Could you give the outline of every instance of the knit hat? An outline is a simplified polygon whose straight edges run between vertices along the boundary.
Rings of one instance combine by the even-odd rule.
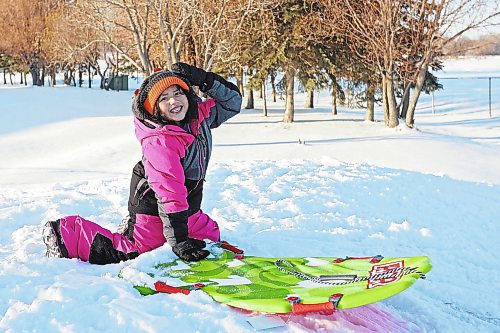
[[[157,100],[162,93],[168,88],[173,85],[178,85],[183,89],[188,91],[189,89],[188,85],[184,81],[178,77],[174,76],[166,76],[159,79],[159,81],[155,82],[152,86],[147,94],[147,98],[144,102],[144,106],[146,109],[146,111],[152,115],[154,114],[154,108]],[[161,77],[162,75],[157,76]]]
[[[140,88],[136,90],[132,108],[134,114],[139,120],[149,119],[157,122],[162,119],[157,119],[158,115],[155,115],[155,109],[156,103],[160,95],[169,87],[173,85],[177,85],[181,87],[188,99],[190,109],[197,110],[196,96],[193,91],[188,82],[181,77],[170,71],[166,70],[161,70],[154,73],[144,80]],[[198,112],[191,112],[191,116],[196,116]]]

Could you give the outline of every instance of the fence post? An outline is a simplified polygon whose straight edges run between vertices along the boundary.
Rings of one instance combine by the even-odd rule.
[[[491,106],[491,79],[493,78],[489,77],[489,115],[490,119],[492,117]]]
[[[432,113],[434,116],[435,112],[435,108],[434,97],[434,91],[432,91]]]

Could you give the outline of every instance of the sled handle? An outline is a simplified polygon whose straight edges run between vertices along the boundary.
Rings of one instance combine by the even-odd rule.
[[[221,241],[220,244],[222,248],[232,252],[235,254],[235,258],[238,259],[243,259],[244,255],[244,251],[231,244],[226,241]]]
[[[180,288],[171,286],[164,283],[160,281],[156,281],[154,284],[155,290],[159,292],[172,294],[181,293],[185,295],[186,295],[190,294],[190,290]]]
[[[291,305],[293,314],[300,315],[314,312],[317,313],[319,312],[329,314],[333,314],[337,308],[340,300],[343,296],[343,294],[338,293],[330,296],[329,300],[328,302],[313,304],[304,304],[300,303],[300,297],[291,295],[287,299]]]
[[[334,313],[335,309],[334,304],[330,302],[326,302],[324,303],[312,304],[308,304],[296,303],[292,304],[292,313],[297,315],[308,314],[306,313],[316,312],[314,313],[321,312],[329,314],[330,314]]]

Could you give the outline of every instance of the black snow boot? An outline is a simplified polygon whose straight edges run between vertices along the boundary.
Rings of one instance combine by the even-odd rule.
[[[60,221],[59,220],[55,221],[49,221],[44,225],[43,234],[43,240],[47,248],[45,256],[50,257],[58,258],[67,257],[67,250],[60,233]]]

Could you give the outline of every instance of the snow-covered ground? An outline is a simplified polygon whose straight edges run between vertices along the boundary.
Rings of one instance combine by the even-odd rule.
[[[223,237],[244,249],[251,256],[360,256],[381,254],[387,257],[427,255],[432,259],[433,269],[426,280],[419,281],[410,289],[390,299],[362,308],[342,311],[332,317],[317,315],[289,318],[288,325],[270,331],[283,332],[331,331],[336,332],[396,331],[401,332],[500,332],[499,252],[500,180],[500,79],[492,79],[492,118],[488,106],[488,79],[442,79],[445,89],[434,94],[434,114],[431,97],[423,94],[416,116],[417,130],[384,128],[379,109],[376,123],[363,122],[363,110],[340,109],[339,116],[331,116],[328,91],[318,93],[315,110],[303,109],[304,95],[296,95],[296,123],[282,124],[283,102],[271,103],[269,117],[261,116],[262,101],[256,99],[257,110],[247,110],[214,131],[214,148],[202,208],[219,222]],[[132,92],[107,92],[94,89],[67,87],[45,88],[0,86],[0,154],[2,161],[0,176],[0,332],[245,332],[254,330],[246,321],[248,316],[213,301],[205,294],[140,296],[130,283],[117,277],[125,266],[146,267],[175,257],[167,244],[130,262],[103,266],[92,265],[75,260],[45,258],[41,232],[44,221],[75,213],[114,230],[127,213],[128,188],[131,169],[140,158],[140,148],[134,136],[130,108]],[[448,61],[441,77],[462,77],[467,68],[470,77],[498,76],[500,72],[500,57]]]

